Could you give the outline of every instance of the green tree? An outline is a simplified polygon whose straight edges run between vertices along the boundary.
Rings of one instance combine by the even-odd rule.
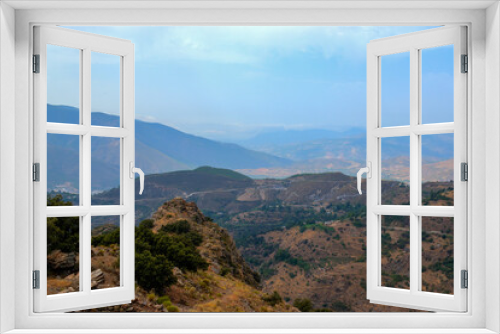
[[[153,256],[150,251],[147,250],[141,253],[136,253],[135,260],[135,268],[136,280],[139,285],[148,291],[154,289],[157,294],[162,294],[164,288],[172,284],[176,283],[177,279],[172,273],[173,265],[168,261],[164,255]]]

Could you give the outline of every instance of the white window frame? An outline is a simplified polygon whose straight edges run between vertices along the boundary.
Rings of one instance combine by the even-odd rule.
[[[135,180],[130,177],[135,159],[134,63],[134,45],[129,41],[52,26],[35,26],[34,31],[34,54],[39,55],[39,72],[33,75],[34,96],[34,162],[39,164],[39,181],[33,184],[34,200],[34,270],[39,270],[39,288],[34,290],[34,312],[69,311],[130,303],[135,297],[135,278],[134,274],[135,242],[134,234],[135,230]],[[80,85],[79,124],[71,124],[47,122],[47,45],[56,45],[60,47],[72,48],[80,52]],[[79,221],[79,291],[47,296],[47,217],[80,217]],[[79,136],[79,196],[80,200],[79,205],[69,206],[47,207],[47,134],[59,134]],[[93,216],[118,216],[120,223],[120,286],[111,288],[91,290],[91,220]],[[91,57],[94,52],[117,56],[120,60],[120,100],[119,104],[120,116],[120,127],[95,126],[91,122]],[[120,203],[116,205],[91,205],[91,140],[96,137],[105,137],[119,139],[120,189]]]
[[[449,1],[420,2],[416,1],[381,2],[281,2],[277,1],[225,4],[216,1],[182,4],[176,2],[154,3],[145,0],[142,4],[128,2],[122,6],[143,7],[141,11],[134,9],[102,10],[105,6],[114,7],[116,3],[103,1],[97,2],[25,2],[9,1],[0,5],[0,64],[2,72],[1,84],[0,125],[0,180],[13,187],[7,191],[2,185],[0,201],[1,216],[0,263],[2,271],[0,282],[2,330],[16,329],[15,333],[35,333],[39,329],[49,329],[53,332],[70,333],[83,328],[94,334],[111,330],[144,333],[148,329],[165,329],[161,332],[187,332],[180,329],[190,329],[194,332],[249,332],[242,329],[254,328],[253,332],[332,332],[369,333],[373,332],[394,333],[414,332],[417,327],[421,333],[439,332],[488,333],[500,331],[500,264],[498,260],[500,239],[499,219],[500,181],[498,166],[500,162],[499,110],[500,70],[500,15],[497,2]],[[469,42],[470,67],[468,101],[469,107],[468,132],[472,134],[468,143],[470,158],[469,206],[468,211],[470,241],[468,245],[470,279],[468,293],[469,308],[467,313],[401,314],[211,314],[33,314],[31,279],[32,260],[28,261],[32,242],[32,185],[30,178],[32,147],[32,77],[29,71],[31,62],[32,27],[36,24],[87,25],[348,25],[423,25],[464,24],[469,27]],[[15,203],[9,202],[8,196],[16,186]],[[7,224],[5,218],[15,218],[15,226]],[[14,11],[9,5],[26,8]],[[14,204],[15,212],[9,211],[9,203]],[[15,133],[8,131],[7,126],[15,127]],[[15,93],[15,101],[6,95]],[[486,171],[491,173],[486,184]],[[15,180],[10,178],[15,168]],[[15,64],[15,73],[9,70]],[[15,140],[15,147],[9,148]]]
[[[367,161],[371,169],[371,178],[367,178],[367,298],[373,303],[427,310],[464,312],[467,308],[467,290],[461,287],[461,270],[467,270],[467,204],[467,181],[461,181],[461,163],[467,163],[467,73],[461,73],[461,55],[467,55],[466,26],[451,26],[438,28],[397,36],[389,37],[371,41],[367,49]],[[421,93],[422,81],[421,50],[453,44],[453,84],[454,122],[426,124],[422,123]],[[453,294],[448,294],[422,291],[422,229],[421,218],[426,217],[454,217],[454,261]],[[454,134],[454,206],[422,206],[422,135],[450,134]],[[410,247],[409,256],[409,289],[392,288],[383,286],[381,282],[382,258],[381,254],[382,216],[405,216],[409,218]],[[382,57],[403,52],[409,53],[409,125],[382,127],[384,112],[381,107],[381,92],[383,88],[381,78],[383,74]],[[395,138],[402,137],[409,139],[410,181],[410,205],[389,205],[382,203],[382,138]]]

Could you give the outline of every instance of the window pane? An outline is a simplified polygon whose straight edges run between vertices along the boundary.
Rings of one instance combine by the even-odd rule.
[[[410,222],[408,216],[381,216],[381,247],[382,251],[381,262],[381,268],[382,276],[381,280],[382,286],[399,288],[404,289],[409,289],[409,283],[410,271],[409,267],[410,261]]]
[[[422,204],[433,206],[454,206],[454,134],[439,134],[437,135],[424,135],[421,137],[422,149]]]
[[[80,58],[81,50],[47,44],[47,121],[51,122],[75,124],[79,124],[80,120]]]
[[[410,125],[410,59],[409,52],[403,53],[381,56],[381,111],[382,127]]]
[[[62,200],[49,200],[47,206],[68,205],[79,205],[80,165],[79,144],[80,146],[80,136],[74,135],[52,134],[47,134],[47,192],[50,199],[57,195]]]
[[[91,221],[92,244],[91,251],[91,290],[102,289],[120,286],[120,224],[121,216],[92,216]]]
[[[446,217],[422,217],[422,291],[450,294],[453,294],[454,262],[454,219]]]
[[[381,138],[381,172],[382,194],[381,205],[409,205],[409,200],[410,194],[409,187],[410,171],[409,166],[410,142],[409,137],[396,137],[392,138]]]
[[[422,123],[431,123],[454,122],[454,60],[453,56],[454,50],[453,45],[439,47],[426,49],[421,50],[421,85]]]
[[[91,124],[98,126],[107,126],[120,127],[120,75],[121,70],[120,57],[115,55],[110,55],[96,52],[92,52],[91,57],[91,85],[92,111]]]
[[[114,188],[120,193],[120,167],[121,139],[117,138],[98,137],[94,136],[91,140],[91,153],[92,193],[95,194]],[[104,198],[96,199],[93,195],[91,203],[93,205],[118,205],[121,203],[120,196],[112,196],[109,198]]]
[[[77,292],[80,288],[79,262],[80,228],[80,217],[60,217],[56,218],[47,218],[47,295]]]

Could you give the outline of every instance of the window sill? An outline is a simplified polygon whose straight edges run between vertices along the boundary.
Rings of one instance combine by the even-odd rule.
[[[407,334],[473,334],[479,334],[496,333],[487,329],[476,328],[478,329],[292,329],[200,329],[157,329],[141,330],[135,329],[125,330],[119,329],[97,330],[67,329],[56,329],[52,330],[48,329],[19,329],[6,332],[4,334],[85,334],[286,334],[365,334]]]
[[[136,329],[126,330],[115,329],[101,330],[82,330],[78,329],[66,330],[57,329],[53,330],[47,329],[42,330],[32,329],[26,329],[12,330],[5,333],[6,334],[73,334],[137,334],[229,334],[306,334],[377,334],[381,333],[388,334],[453,334],[479,334],[496,333],[487,329],[477,329],[309,329],[240,329],[158,329],[140,330]]]

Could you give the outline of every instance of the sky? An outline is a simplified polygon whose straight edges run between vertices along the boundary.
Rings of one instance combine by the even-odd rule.
[[[83,31],[130,40],[135,44],[136,118],[147,121],[162,123],[186,132],[218,140],[233,141],[248,138],[258,133],[283,129],[317,129],[340,130],[366,126],[366,45],[372,40],[427,29],[431,27],[310,27],[298,26],[280,27],[276,26],[262,27],[182,27],[69,27]],[[422,54],[423,77],[422,104],[424,122],[448,121],[452,114],[453,86],[449,84],[453,77],[452,66],[445,62],[453,52],[452,47],[444,47]],[[408,119],[409,61],[406,54],[387,56],[382,61],[382,126],[406,125]],[[48,51],[48,103],[78,106],[78,51]],[[117,114],[119,98],[119,57],[92,53],[92,110]]]

